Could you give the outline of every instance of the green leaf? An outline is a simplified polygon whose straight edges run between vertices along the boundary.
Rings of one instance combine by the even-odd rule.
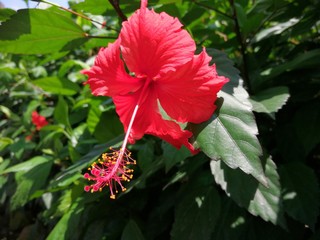
[[[274,113],[281,109],[282,107],[287,101],[290,95],[287,87],[274,87],[276,88],[271,88],[260,92],[250,97],[250,102],[252,103],[253,109],[256,112],[270,113]]]
[[[150,177],[152,176],[158,171],[164,167],[163,159],[161,158],[156,158],[152,165],[149,165],[149,167],[145,169],[144,170],[141,175],[137,178],[133,178],[135,179],[129,183],[127,187],[127,191],[125,192],[120,193],[119,196],[120,197],[121,195],[129,193],[132,189],[133,187],[140,188],[145,188],[146,186],[146,180]]]
[[[264,76],[265,80],[272,79],[281,74],[285,72],[289,72],[295,70],[313,67],[318,67],[320,54],[320,49],[313,49],[315,50],[306,51],[302,53],[300,53],[296,56],[290,58],[289,60],[282,64],[271,68],[269,68],[262,72],[261,75]]]
[[[154,145],[151,141],[147,141],[146,143],[142,145],[138,152],[138,156],[137,161],[139,166],[144,173],[146,171],[153,166],[154,154]]]
[[[319,214],[320,201],[320,197],[319,186],[317,178],[313,170],[305,165],[298,162],[293,163],[285,164],[280,169],[281,182],[283,190],[283,198],[284,208],[287,214],[304,224],[308,226],[313,230],[315,229],[315,225]]]
[[[63,80],[57,77],[45,77],[47,78],[42,78],[31,82],[33,83],[33,84],[41,88],[45,91],[54,94],[65,95],[69,95],[67,96],[73,95],[79,92],[80,88],[77,84],[65,79]]]
[[[65,125],[68,129],[72,129],[71,128],[69,120],[68,109],[68,105],[62,96],[59,96],[59,100],[54,111],[54,119],[59,123]]]
[[[81,231],[78,227],[80,223],[82,213],[84,209],[84,207],[82,203],[78,201],[76,201],[71,207],[69,211],[65,214],[63,216],[55,226],[54,228],[46,239],[48,240],[65,239],[76,239],[76,235],[80,236]]]
[[[0,35],[0,51],[4,52],[20,54],[39,54],[52,53],[60,51],[67,51],[77,47],[86,41],[85,34],[82,29],[69,18],[55,12],[51,12],[47,10],[35,9],[21,9],[8,20],[0,25],[0,30],[3,34]]]
[[[246,220],[247,215],[246,210],[236,205],[233,200],[226,196],[223,196],[223,199],[221,199],[222,204],[221,205],[221,213],[228,213],[226,214],[220,214],[219,220],[216,227],[214,232],[213,233],[212,239],[226,240],[230,239],[241,239],[241,237],[245,232],[246,234],[246,225],[247,218]]]
[[[0,105],[0,113],[1,111],[4,115],[5,113],[6,118],[11,119],[15,121],[19,121],[19,116],[14,113],[7,107],[6,106]]]
[[[58,74],[58,76],[62,78],[63,77],[69,73],[73,71],[77,71],[83,69],[88,68],[89,66],[83,62],[79,60],[68,60],[68,61],[63,63],[59,69]]]
[[[166,142],[163,141],[162,144],[163,153],[163,157],[165,165],[166,172],[167,172],[174,166],[178,163],[182,161],[191,155],[190,151],[184,146],[182,146],[179,150],[174,147],[170,144]]]
[[[34,193],[45,185],[46,181],[51,169],[52,163],[52,159],[38,156],[29,160],[25,162],[12,167],[5,171],[16,171],[15,178],[18,185],[16,191],[12,197],[11,202],[11,210],[14,210],[22,206],[27,203],[29,199],[32,195]]]
[[[208,187],[197,188],[192,191],[188,191],[181,200],[180,200],[175,212],[175,220],[172,228],[171,235],[173,240],[187,240],[200,239],[202,240],[211,239],[210,237],[214,230],[220,214],[220,198],[218,192],[212,187],[210,186]]]
[[[110,140],[118,136],[122,133],[123,133],[123,127],[120,121],[119,122],[119,118],[114,109],[109,109],[111,110],[102,113],[99,119],[99,123],[96,126],[94,133],[95,138],[99,141],[101,142],[105,142]]]
[[[85,0],[85,1],[78,3],[73,6],[74,9],[79,10],[96,15],[101,15],[107,11],[108,10],[112,10],[112,5],[106,1],[104,0]]]
[[[274,224],[278,224],[285,227],[285,223],[283,215],[281,197],[281,191],[278,174],[274,163],[270,157],[266,159],[265,168],[265,173],[269,180],[268,188],[257,182],[249,175],[247,175],[237,169],[232,169],[227,166],[221,161],[212,160],[210,164],[212,173],[214,176],[215,180],[221,187],[239,206],[244,207],[252,214],[255,216],[259,216],[266,221],[270,221]]]
[[[74,5],[73,4],[73,8],[77,10],[82,11],[96,15],[103,15],[107,12],[109,17],[110,16],[116,16],[116,12],[114,10],[112,6],[108,1],[104,0],[85,0],[81,2]],[[125,14],[134,12],[134,11],[139,9],[140,3],[140,1],[134,0],[123,0],[121,1],[120,2],[120,7],[121,9]],[[167,4],[181,2],[181,0],[149,0],[149,6],[153,5],[154,4]]]
[[[102,111],[99,107],[101,103],[101,100],[97,98],[93,98],[90,102],[90,108],[87,119],[87,125],[90,132],[92,133],[94,132],[96,127],[99,122]]]
[[[35,166],[43,164],[49,161],[49,159],[41,156],[37,156],[27,161],[17,164],[6,169],[1,172],[1,174],[5,173],[14,172],[21,172],[21,171],[25,172],[30,170]]]
[[[247,21],[247,17],[246,13],[244,9],[240,4],[236,3],[235,2],[235,7],[237,15],[237,20],[238,18],[239,25],[241,29],[245,26]]]
[[[0,22],[4,21],[10,18],[10,16],[11,16],[17,12],[12,9],[6,8],[1,8],[0,11]]]
[[[0,137],[0,151],[4,150],[6,147],[14,143],[14,141],[10,138],[4,137]]]
[[[134,220],[130,219],[126,226],[125,227],[121,237],[121,240],[143,240],[145,239],[140,229]]]
[[[296,112],[293,119],[294,125],[294,131],[298,137],[298,141],[301,142],[303,151],[305,155],[309,154],[320,142],[320,110],[319,112],[320,106],[319,102],[310,103],[306,106],[304,106],[297,111]]]
[[[275,26],[269,27],[271,28],[264,29],[254,36],[253,42],[258,42],[262,40],[271,36],[278,35],[282,33],[290,28],[299,22],[299,19],[295,18],[292,18],[286,22],[280,23],[276,23]]]
[[[246,173],[252,175],[263,184],[267,186],[267,181],[262,168],[259,156],[261,155],[261,148],[258,140],[256,136],[257,130],[251,111],[249,111],[239,102],[234,98],[228,94],[221,92],[224,101],[220,109],[206,122],[197,125],[191,124],[190,128],[194,134],[195,142],[207,156],[213,159],[221,159],[230,167],[234,169],[239,168]]]
[[[12,144],[8,147],[11,152],[15,158],[20,159],[22,158],[24,153],[28,150],[34,149],[35,148],[35,144],[32,142],[26,141],[25,138],[19,138],[18,141]],[[22,126],[16,131],[21,131],[19,130],[23,129],[23,126]]]

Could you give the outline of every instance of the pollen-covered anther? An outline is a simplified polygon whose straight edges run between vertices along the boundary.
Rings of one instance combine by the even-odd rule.
[[[111,148],[110,149],[112,152],[102,154],[102,158],[90,165],[92,167],[87,169],[91,172],[84,174],[84,178],[88,179],[89,181],[93,181],[93,184],[84,187],[84,190],[88,192],[94,192],[101,191],[106,186],[108,186],[110,191],[110,198],[115,200],[115,193],[118,193],[118,188],[120,187],[122,191],[126,191],[126,188],[122,184],[122,182],[129,182],[133,175],[131,174],[134,170],[127,167],[131,165],[135,165],[136,161],[131,158],[131,154],[126,148],[122,153],[121,150],[115,150]]]

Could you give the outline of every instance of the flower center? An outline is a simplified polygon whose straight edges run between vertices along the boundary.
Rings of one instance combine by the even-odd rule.
[[[136,165],[136,161],[131,158],[131,153],[127,150],[123,151],[122,149],[118,150],[119,151],[110,148],[111,152],[102,154],[102,159],[98,159],[98,161],[93,163],[89,169],[91,174],[85,172],[84,177],[90,181],[94,181],[95,183],[89,186],[85,186],[84,190],[88,192],[91,190],[91,192],[102,191],[103,187],[109,186],[110,192],[110,198],[115,200],[115,194],[118,193],[118,186],[120,186],[121,190],[125,192],[126,188],[122,184],[123,181],[128,182],[132,179],[133,175],[132,174],[134,170],[129,168],[131,164],[132,165]]]

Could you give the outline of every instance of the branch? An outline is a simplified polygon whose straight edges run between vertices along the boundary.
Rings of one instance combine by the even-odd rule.
[[[98,36],[90,35],[86,33],[85,36],[85,37],[89,38],[93,38],[106,39],[117,39],[117,37],[113,36]]]
[[[248,72],[248,63],[247,59],[246,50],[247,47],[244,41],[243,40],[240,30],[239,22],[238,21],[237,14],[234,2],[234,0],[229,0],[231,6],[233,11],[233,18],[235,26],[235,30],[237,39],[240,45],[240,49],[243,61],[243,73],[244,81],[247,87],[248,92],[250,93],[251,91],[251,86],[249,77]]]
[[[122,21],[127,21],[127,18],[120,8],[119,4],[119,0],[109,0],[110,3],[113,7]]]

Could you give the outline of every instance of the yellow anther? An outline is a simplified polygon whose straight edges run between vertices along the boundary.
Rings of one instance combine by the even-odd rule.
[[[99,188],[100,193],[102,190],[102,188]]]
[[[110,197],[111,199],[115,199],[115,195],[110,195]]]
[[[123,192],[127,190],[124,186],[122,189]]]

